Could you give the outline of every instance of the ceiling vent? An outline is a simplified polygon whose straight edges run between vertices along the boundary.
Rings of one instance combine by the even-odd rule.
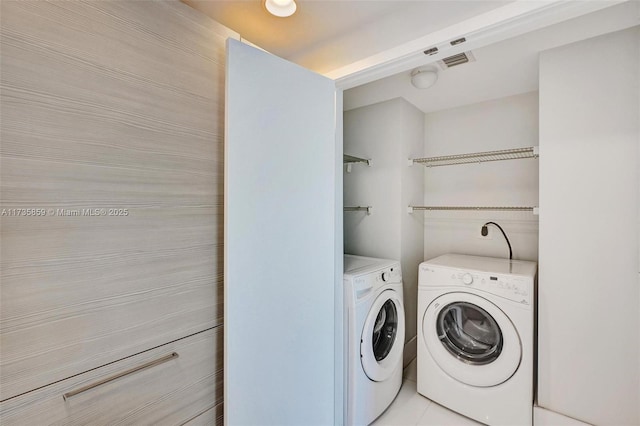
[[[468,51],[469,52],[464,52],[454,55],[448,57],[438,61],[438,63],[442,69],[446,69],[466,63],[475,61],[475,57],[473,56],[472,52]]]

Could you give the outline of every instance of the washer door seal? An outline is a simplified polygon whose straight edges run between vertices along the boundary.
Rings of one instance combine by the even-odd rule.
[[[432,357],[441,369],[451,377],[465,384],[478,387],[487,387],[499,385],[509,379],[518,369],[522,356],[522,347],[520,338],[515,327],[507,315],[492,302],[478,295],[462,292],[455,292],[442,295],[434,300],[428,307],[424,315],[422,327],[423,341]]]
[[[360,349],[360,355],[363,369],[368,378],[377,382],[386,380],[391,377],[401,361],[403,352],[405,332],[404,313],[402,302],[394,290],[386,289],[375,300],[370,309],[363,328]]]

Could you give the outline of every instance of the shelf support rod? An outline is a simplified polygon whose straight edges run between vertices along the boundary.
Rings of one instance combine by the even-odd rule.
[[[362,211],[366,211],[367,216],[372,214],[372,207],[370,206],[358,206],[356,207],[344,207],[344,211],[347,212]]]

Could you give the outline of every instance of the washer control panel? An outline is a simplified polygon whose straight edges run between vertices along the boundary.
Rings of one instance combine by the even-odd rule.
[[[376,274],[375,273],[377,283],[380,284],[385,283],[383,284],[402,282],[402,277],[400,265],[396,267],[387,268],[383,270]]]
[[[393,284],[398,284],[402,283],[402,272],[399,264],[393,266],[381,269],[380,270],[359,276],[354,279],[354,284],[355,298],[360,299],[370,294],[374,288],[378,288],[384,285]]]
[[[428,265],[420,265],[419,274],[419,286],[423,287],[426,286],[450,286],[472,288],[495,295],[526,305],[532,305],[534,285],[532,278],[524,276],[511,275],[505,274],[495,274],[484,272],[468,271],[450,268],[438,268]]]

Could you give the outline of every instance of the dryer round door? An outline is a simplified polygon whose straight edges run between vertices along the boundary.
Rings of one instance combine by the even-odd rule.
[[[441,369],[454,379],[471,386],[484,387],[496,386],[508,380],[518,369],[522,356],[522,346],[517,330],[505,313],[489,300],[474,294],[459,292],[445,294],[435,299],[428,307],[424,315],[422,327],[424,342],[430,354]]]
[[[391,377],[395,370],[402,361],[405,334],[404,311],[402,302],[395,291],[389,289],[383,291],[375,300],[372,305],[365,321],[362,334],[360,351],[362,367],[366,375],[372,380],[378,382],[386,380]]]

